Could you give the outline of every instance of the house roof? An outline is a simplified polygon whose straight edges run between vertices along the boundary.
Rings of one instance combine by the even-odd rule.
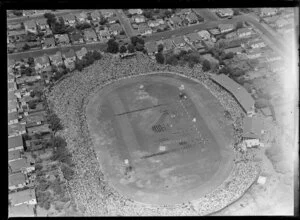
[[[11,36],[15,36],[26,35],[26,31],[24,30],[19,30],[17,31],[8,31],[8,36],[10,37]]]
[[[58,39],[59,42],[62,43],[69,43],[69,38],[67,34],[58,34],[60,35],[55,35],[55,38]]]
[[[7,152],[9,153],[9,160],[15,160],[21,158],[21,153],[20,152],[22,151],[18,150],[15,150]]]
[[[130,9],[129,8],[128,13],[133,14],[139,14],[143,11],[140,9]]]
[[[231,32],[225,35],[226,38],[233,38],[237,36],[237,32],[233,31],[234,32]]]
[[[173,41],[175,45],[184,44],[186,43],[183,37],[184,36],[180,36],[173,38]]]
[[[8,100],[12,100],[16,99],[16,97],[13,91],[9,91],[11,92],[8,92]]]
[[[223,87],[231,93],[238,101],[244,110],[244,111],[249,112],[247,111],[251,110],[254,105],[255,102],[251,96],[244,87],[243,87],[230,78],[223,74],[219,75],[213,75],[212,74],[211,79]]]
[[[190,33],[186,35],[185,35],[191,42],[198,41],[202,40],[201,39],[200,36],[196,33]]]
[[[21,135],[17,135],[19,136],[9,137],[8,140],[8,148],[14,148],[19,146],[23,146],[23,140]]]
[[[12,193],[9,194],[9,198],[12,206],[16,205],[29,201],[33,199],[36,199],[35,190],[33,189],[26,189],[28,190],[23,190],[18,192]]]
[[[8,128],[8,134],[11,135],[21,132],[25,132],[24,131],[26,132],[26,129],[24,124],[17,123],[15,124],[9,125]],[[9,146],[9,148],[12,148],[13,146]],[[13,143],[11,144],[13,145]]]
[[[79,19],[81,18],[86,19],[87,18],[87,14],[84,12],[80,12],[82,13],[77,13],[76,12],[75,17]]]
[[[36,25],[35,20],[29,20],[24,22],[24,26],[30,29],[35,28],[36,28]]]
[[[36,24],[39,25],[47,25],[47,19],[46,18],[42,18],[37,20],[36,19]]]
[[[72,42],[80,41],[81,38],[82,40],[82,37],[81,32],[80,34],[77,30],[75,33],[74,31],[71,35],[70,33],[70,38]]]
[[[210,33],[206,30],[202,30],[196,33],[202,38],[209,38],[210,37]]]
[[[237,34],[239,35],[250,32],[252,34],[253,33],[251,29],[249,28],[241,28],[237,30]]]
[[[194,21],[197,21],[198,19],[197,15],[196,14],[192,12],[193,13],[189,13],[187,16],[187,19]]]
[[[225,8],[223,9],[218,9],[218,12],[224,14],[233,14],[233,10],[229,8]]]
[[[182,22],[182,19],[180,17],[176,16],[172,17],[170,19],[174,24],[178,24]]]
[[[172,49],[174,46],[174,45],[171,39],[165,39],[164,41],[163,39],[163,44],[166,50]]]
[[[100,30],[99,33],[100,36],[110,36],[110,32],[109,34],[108,30]]]
[[[275,8],[261,8],[260,10],[262,14],[270,14],[277,13],[277,9]]]
[[[12,217],[35,217],[34,210],[34,205],[22,204],[22,205],[10,207],[9,210],[9,216]]]
[[[16,172],[21,171],[22,168],[25,168],[30,166],[30,165],[25,158],[20,158],[22,159],[16,160],[9,162],[9,164],[11,168],[12,172]]]
[[[46,132],[51,131],[50,126],[49,128],[49,124],[43,124],[43,125],[32,127],[27,128],[28,133],[37,132]]]
[[[46,55],[44,55],[40,57],[34,58],[35,64],[38,64],[43,65],[49,63],[49,59],[48,55],[44,54]]]
[[[109,17],[107,16],[112,16],[114,14],[113,11],[107,9],[104,9],[100,10],[100,11],[103,16]]]
[[[49,38],[45,38],[44,43],[45,45],[50,46],[55,46],[55,39],[52,37],[47,37]]]
[[[12,120],[18,119],[18,113],[16,112],[11,112],[13,113],[8,113],[8,123],[11,119]]]
[[[62,62],[62,56],[60,51],[58,51],[54,54],[53,55],[49,55],[49,57],[52,63],[57,63]]]
[[[234,29],[234,25],[232,24],[219,24],[218,27],[220,30],[225,30]]]
[[[145,48],[147,49],[148,53],[152,53],[157,51],[157,46],[156,42],[150,41],[152,42],[149,42],[145,43]]]
[[[17,174],[13,174],[9,175],[9,186],[14,186],[16,185],[25,183],[26,181],[25,175],[22,173],[15,173]]]
[[[78,57],[82,57],[83,56],[88,52],[86,48],[84,47],[83,46],[80,50],[76,51],[77,58]]]
[[[88,29],[84,30],[84,36],[87,38],[97,39],[97,36],[94,30],[92,29]]]
[[[116,23],[117,24],[112,24],[109,29],[112,31],[122,31],[122,28],[120,24]]]
[[[260,118],[254,117],[246,117],[244,118],[243,131],[243,136],[246,135],[252,134],[260,138],[262,134],[263,129],[264,131],[264,126],[263,122]]]
[[[63,53],[63,57],[66,58],[71,58],[76,56],[76,55],[73,49],[68,50],[67,52]]]
[[[26,122],[27,123],[31,123],[44,121],[45,119],[45,118],[44,114],[30,114],[25,118]]]
[[[216,35],[221,33],[220,32],[219,29],[215,28],[214,29],[210,29],[209,31],[212,35]]]
[[[10,110],[14,109],[18,107],[18,103],[16,99],[12,100],[9,100],[8,105],[8,110]]]
[[[100,18],[100,16],[101,16],[99,11],[95,10],[90,13],[91,17],[95,19]]]
[[[75,16],[72,14],[67,14],[62,16],[65,21],[75,20]]]

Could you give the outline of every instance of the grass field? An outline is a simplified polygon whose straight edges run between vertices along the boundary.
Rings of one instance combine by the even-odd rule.
[[[125,79],[111,85],[107,86],[91,99],[86,111],[90,132],[93,138],[100,165],[106,177],[119,192],[139,202],[159,204],[172,204],[184,202],[197,198],[209,192],[222,183],[230,173],[233,162],[233,152],[230,146],[232,139],[231,125],[225,121],[222,108],[215,98],[201,85],[178,76],[172,77],[168,74],[135,77],[134,79]],[[184,84],[184,91],[178,88]],[[186,96],[179,96],[183,92]]]

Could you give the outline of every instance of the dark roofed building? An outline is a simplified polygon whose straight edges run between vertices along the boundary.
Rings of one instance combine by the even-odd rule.
[[[255,102],[252,97],[247,91],[245,88],[240,85],[230,78],[223,74],[219,75],[213,75],[212,74],[211,79],[229,92],[234,96],[242,108],[246,113],[250,115],[254,114],[254,104]]]

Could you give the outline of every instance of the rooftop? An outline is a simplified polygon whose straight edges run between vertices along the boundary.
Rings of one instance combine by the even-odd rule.
[[[26,189],[28,190],[23,190],[18,192],[12,193],[9,194],[9,198],[12,206],[24,203],[25,202],[29,201],[33,199],[36,199],[35,190],[33,189]]]
[[[22,184],[26,182],[26,178],[24,174],[22,173],[15,173],[17,174],[13,174],[9,175],[9,186],[14,186],[20,184]]]
[[[8,140],[8,148],[14,148],[19,146],[23,146],[23,140],[21,135],[20,135],[13,137],[9,137]]]
[[[76,56],[76,55],[73,49],[68,50],[67,52],[63,53],[63,56],[66,58],[71,58]]]
[[[12,171],[13,172],[17,172],[21,171],[22,168],[25,168],[30,166],[30,165],[25,158],[23,158],[9,162],[9,165]]]
[[[260,138],[262,134],[263,128],[264,130],[264,125],[261,119],[260,119],[256,117],[246,117],[244,118],[243,133],[243,137],[244,135],[248,135],[250,134],[254,135],[258,138]]]

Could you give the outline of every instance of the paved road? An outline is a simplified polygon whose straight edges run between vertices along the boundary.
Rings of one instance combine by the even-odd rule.
[[[23,52],[11,54],[8,54],[8,59],[12,59],[19,60],[23,58],[33,57],[37,57],[41,56],[45,54],[50,55],[54,54],[58,51],[62,51],[60,52],[66,51],[72,48],[73,49],[76,51],[82,49],[80,48],[85,47],[89,50],[99,50],[103,51],[106,49],[107,45],[99,42],[96,43],[86,44],[78,45],[74,45],[66,47],[60,47],[54,48],[44,49],[33,51]]]
[[[194,12],[199,15],[205,19],[205,21],[216,21],[221,19],[215,14],[208,9],[193,9]]]
[[[44,18],[44,15],[42,14],[40,15],[33,16],[27,17],[19,17],[15,18],[7,19],[7,24],[19,23],[22,22],[30,20]],[[59,16],[70,13],[70,12],[75,13],[77,13],[83,11],[82,9],[80,10],[59,10],[59,12],[49,12],[56,15],[57,16]],[[85,9],[84,11],[86,11]]]
[[[122,10],[115,10],[117,16],[126,34],[129,38],[136,35],[136,34],[130,23],[129,19],[126,16]]]

